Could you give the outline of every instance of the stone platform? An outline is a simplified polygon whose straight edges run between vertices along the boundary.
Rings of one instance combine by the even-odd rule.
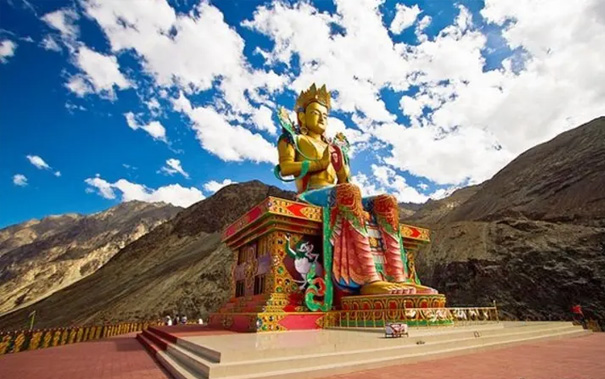
[[[437,327],[412,327],[408,338],[384,339],[384,328],[330,329],[302,331],[293,331],[285,333],[235,333],[225,334],[215,330],[193,326],[189,332],[184,327],[153,327],[138,335],[138,339],[175,378],[276,378],[289,377],[302,378],[317,377],[414,362],[549,339],[583,336],[591,333],[568,322],[504,322],[463,326]]]

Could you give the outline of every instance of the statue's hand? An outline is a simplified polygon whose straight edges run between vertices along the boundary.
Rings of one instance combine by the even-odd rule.
[[[331,160],[331,154],[330,145],[328,145],[324,151],[323,155],[320,161],[320,167],[325,170],[329,165]]]

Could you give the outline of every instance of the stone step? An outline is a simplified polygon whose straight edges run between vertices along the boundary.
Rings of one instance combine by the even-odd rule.
[[[591,333],[583,330],[576,330],[574,331],[555,334],[544,337],[521,338],[505,342],[498,342],[477,346],[467,346],[459,348],[452,348],[419,353],[399,356],[379,357],[378,358],[344,362],[332,364],[316,365],[310,367],[291,369],[275,370],[252,374],[248,373],[241,375],[221,376],[222,379],[265,378],[309,378],[348,373],[394,365],[409,364],[422,361],[448,357],[510,346],[542,340],[577,337],[586,335]],[[297,366],[293,361],[290,366]]]
[[[200,350],[199,349],[191,350],[187,347],[183,346],[179,343],[173,343],[156,334],[156,331],[150,330],[145,330],[142,334],[146,339],[162,349],[163,353],[171,359],[177,362],[178,366],[182,366],[186,368],[186,371],[196,373],[202,377],[209,378],[211,369],[216,366],[216,363],[207,360],[204,356],[199,354]]]
[[[587,334],[581,327],[564,322],[529,323],[484,325],[456,327],[428,328],[411,328],[410,338],[390,339],[369,336],[383,331],[373,330],[331,331],[340,343],[321,343],[319,339],[317,346],[311,337],[311,344],[303,348],[313,352],[308,354],[301,354],[301,347],[266,349],[253,349],[236,352],[226,350],[221,352],[208,346],[203,346],[185,338],[178,338],[175,344],[152,329],[142,332],[140,342],[154,344],[158,361],[172,367],[166,367],[170,372],[177,371],[184,378],[194,375],[200,378],[212,378],[297,377],[310,377],[356,371],[389,365],[399,364],[460,354],[545,339],[571,337]],[[214,336],[211,338],[242,338],[246,335],[230,335],[228,336]],[[302,332],[287,332],[296,340],[296,333],[314,333],[307,331]],[[267,342],[271,345],[271,337],[280,338],[281,333],[274,333]]]
[[[398,344],[415,345],[415,338],[421,338],[426,342],[454,340],[468,338],[474,338],[477,331],[482,335],[503,334],[518,332],[519,328],[527,326],[518,326],[514,328],[506,328],[501,324],[489,324],[464,327],[436,327],[432,328],[420,327],[414,327],[410,328],[408,339],[398,339]],[[384,347],[384,340],[380,338],[359,340],[354,337],[360,333],[377,333],[384,337],[384,328],[379,328],[372,330],[357,328],[351,331],[341,330],[346,335],[351,334],[351,338],[346,340],[346,344],[337,344],[327,341],[314,348],[314,352],[323,354]],[[252,351],[225,351],[220,354],[220,363],[240,362],[246,360],[254,360],[283,357],[285,358],[300,354],[300,347],[296,346],[288,347],[279,346],[272,348],[257,349]],[[554,324],[542,323],[529,325],[534,330],[551,329],[556,326],[570,326],[572,323],[560,323]],[[309,335],[310,331],[293,331],[288,333],[292,335],[300,334],[303,338]]]
[[[227,377],[233,375],[240,375],[247,372],[268,372],[281,369],[286,369],[294,365],[300,368],[328,365],[337,365],[344,362],[362,362],[370,357],[393,358],[401,358],[410,355],[414,356],[426,354],[433,354],[437,351],[445,351],[485,345],[503,343],[513,340],[547,337],[553,334],[572,332],[577,329],[572,326],[565,326],[554,329],[524,330],[514,333],[505,333],[484,337],[467,336],[441,341],[428,342],[423,338],[410,338],[409,342],[387,347],[366,347],[353,350],[342,350],[329,353],[309,354],[285,357],[243,361],[221,364],[213,370],[213,377]],[[419,340],[425,341],[421,346],[415,343]]]
[[[136,338],[152,355],[155,360],[156,360],[170,373],[173,378],[180,379],[189,379],[208,378],[203,376],[198,373],[191,370],[170,356],[169,354],[158,347],[155,342],[145,336],[144,333],[139,333]]]

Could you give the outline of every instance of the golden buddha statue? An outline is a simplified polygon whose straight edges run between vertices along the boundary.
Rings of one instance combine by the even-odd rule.
[[[339,134],[331,141],[325,136],[330,108],[331,97],[324,84],[319,90],[314,84],[306,91],[301,92],[296,101],[297,126],[293,125],[284,109],[280,109],[279,118],[284,131],[278,142],[279,164],[276,168],[276,175],[295,177],[299,199],[324,208],[324,212],[330,211],[329,225],[324,225],[324,231],[328,230],[333,253],[332,272],[335,283],[346,290],[366,295],[389,294],[438,293],[434,289],[414,283],[408,276],[405,252],[402,247],[399,229],[398,205],[394,196],[386,195],[364,198],[356,185],[349,183],[350,169],[347,155],[349,144],[344,135]],[[370,246],[366,223],[371,219],[377,224],[383,239],[384,261],[376,261]]]

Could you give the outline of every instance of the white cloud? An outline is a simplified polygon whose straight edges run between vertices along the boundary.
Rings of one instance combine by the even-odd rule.
[[[80,97],[82,97],[87,94],[94,92],[92,88],[88,83],[85,78],[81,75],[74,75],[70,77],[68,82],[66,83],[66,87],[71,91]]]
[[[55,29],[59,31],[64,38],[72,40],[78,36],[79,31],[77,26],[75,22],[78,20],[79,16],[75,10],[69,8],[65,8],[47,14],[42,17],[42,20],[46,22],[50,26]]]
[[[415,34],[419,41],[422,42],[426,42],[429,38],[423,33],[426,28],[430,25],[432,21],[432,17],[425,15],[418,23],[416,28],[415,30]]]
[[[145,131],[152,136],[152,138],[160,141],[167,142],[166,133],[164,126],[158,121],[153,121],[145,125],[142,125],[137,122],[133,113],[129,112],[124,115],[127,121],[129,127],[134,130],[141,129]]]
[[[204,184],[204,190],[212,194],[216,192],[222,188],[228,185],[236,183],[230,179],[225,179],[221,182],[218,182],[214,180],[208,182]]]
[[[425,195],[421,193],[415,188],[408,185],[405,179],[389,167],[371,164],[372,175],[369,177],[361,172],[352,177],[352,182],[360,187],[363,197],[374,196],[382,194],[391,194],[395,196],[399,202],[423,203],[430,199],[437,200],[448,196],[459,187],[450,187],[438,189],[429,195]],[[427,189],[428,185],[424,183],[420,183],[418,187],[423,190]]]
[[[180,97],[188,103],[188,108],[175,106],[175,110],[185,113],[193,122],[197,137],[203,148],[225,160],[240,160],[249,159],[258,162],[276,162],[273,145],[244,127],[245,123],[274,134],[275,127],[268,117],[267,97],[282,89],[287,84],[287,77],[278,75],[271,71],[255,70],[250,67],[243,53],[244,41],[234,29],[226,23],[219,9],[206,2],[199,3],[192,12],[178,14],[166,1],[142,2],[107,2],[92,0],[84,4],[85,12],[98,22],[108,39],[114,53],[130,51],[135,54],[146,73],[152,77],[156,86],[163,87],[176,87],[185,94],[189,95],[212,89],[219,90],[212,106],[192,106],[182,93]],[[252,107],[251,100],[262,105]],[[238,125],[230,124],[237,121]]]
[[[272,135],[277,135],[277,128],[273,119],[273,111],[269,108],[263,105],[258,108],[259,109],[254,110],[252,120],[256,129],[268,131]]]
[[[189,178],[189,174],[182,168],[180,160],[176,159],[168,159],[166,162],[166,166],[161,167],[161,172],[163,172],[169,175],[172,175],[176,173],[180,173],[182,175],[186,178]]]
[[[41,169],[51,169],[51,168],[40,156],[34,155],[27,155],[26,157],[32,165],[33,164],[36,168]]]
[[[68,82],[67,87],[78,95],[82,96],[89,93],[96,93],[111,99],[115,98],[114,88],[123,89],[131,87],[130,83],[119,70],[119,65],[115,56],[101,54],[90,49],[85,46],[81,46],[78,50],[75,57],[75,63],[83,72],[83,74],[78,74],[71,77]]]
[[[92,187],[96,188],[96,189],[101,196],[107,199],[115,199],[116,195],[110,183],[101,178],[100,178],[97,173],[97,177],[93,178],[89,178],[85,179],[85,183]]]
[[[0,42],[0,63],[6,63],[8,60],[8,58],[14,56],[14,53],[17,46],[17,44],[10,40],[6,39],[1,41]]]
[[[13,184],[19,186],[23,187],[28,185],[27,179],[24,175],[20,174],[17,174],[13,176]]]
[[[246,97],[246,92],[250,97],[258,96],[258,91],[263,88],[270,92],[277,90],[285,83],[285,79],[274,73],[252,70],[248,67],[243,53],[244,41],[233,28],[226,23],[219,9],[203,1],[195,7],[195,11],[188,14],[178,14],[166,1],[142,2],[105,2],[98,0],[91,0],[85,4],[85,11],[99,23],[109,40],[113,52],[117,52],[131,49],[137,53],[146,72],[152,75],[158,85],[163,87],[175,85],[188,93],[204,91],[213,88],[214,80],[221,79],[217,86],[223,95],[224,102],[237,112],[251,113],[252,109]]]
[[[211,107],[200,107],[194,108],[182,92],[178,98],[173,100],[173,106],[175,110],[182,112],[191,119],[197,138],[204,149],[214,154],[225,161],[241,161],[245,159],[251,160],[257,162],[262,162],[277,163],[277,154],[275,146],[264,139],[261,135],[253,133],[249,130],[238,125],[231,125],[224,116]]]
[[[394,195],[399,202],[405,202],[422,203],[429,199],[429,197],[420,193],[414,188],[408,185],[405,179],[390,168],[385,166],[379,166],[374,164],[371,165],[372,173],[375,182],[362,173],[359,173],[352,178],[352,182],[356,184],[361,188],[363,196],[373,196],[386,193]]]
[[[409,7],[403,4],[396,4],[396,14],[390,26],[391,32],[395,34],[400,34],[404,30],[412,26],[421,12],[420,8],[416,5]]]
[[[55,171],[54,175],[57,177],[61,177],[61,172],[59,171]]]
[[[172,204],[176,206],[187,207],[205,198],[201,191],[194,187],[187,188],[183,187],[178,184],[173,184],[153,189],[137,183],[133,183],[125,179],[120,179],[113,183],[110,183],[99,177],[85,179],[85,183],[97,190],[100,196],[108,199],[112,199],[116,198],[116,192],[121,193],[121,200],[125,202],[127,201],[136,200],[147,202],[163,202]]]
[[[405,90],[408,86],[406,78],[407,64],[399,55],[382,22],[382,17],[378,10],[378,1],[337,1],[338,15],[319,12],[308,3],[300,3],[290,6],[276,1],[269,7],[261,6],[255,11],[253,19],[243,22],[244,26],[264,34],[275,42],[275,46],[270,53],[272,58],[268,63],[281,62],[290,65],[292,56],[297,55],[300,61],[301,74],[294,80],[291,86],[297,92],[308,87],[310,83],[327,83],[329,89],[338,91],[338,95],[334,100],[334,108],[347,112],[360,111],[367,117],[377,121],[393,121],[395,116],[389,113],[379,95],[380,88],[384,86]],[[338,24],[347,31],[344,35],[331,33],[330,23]]]
[[[58,52],[62,51],[62,49],[58,42],[56,40],[52,35],[48,35],[43,38],[43,39],[40,44],[45,50],[55,51]]]

